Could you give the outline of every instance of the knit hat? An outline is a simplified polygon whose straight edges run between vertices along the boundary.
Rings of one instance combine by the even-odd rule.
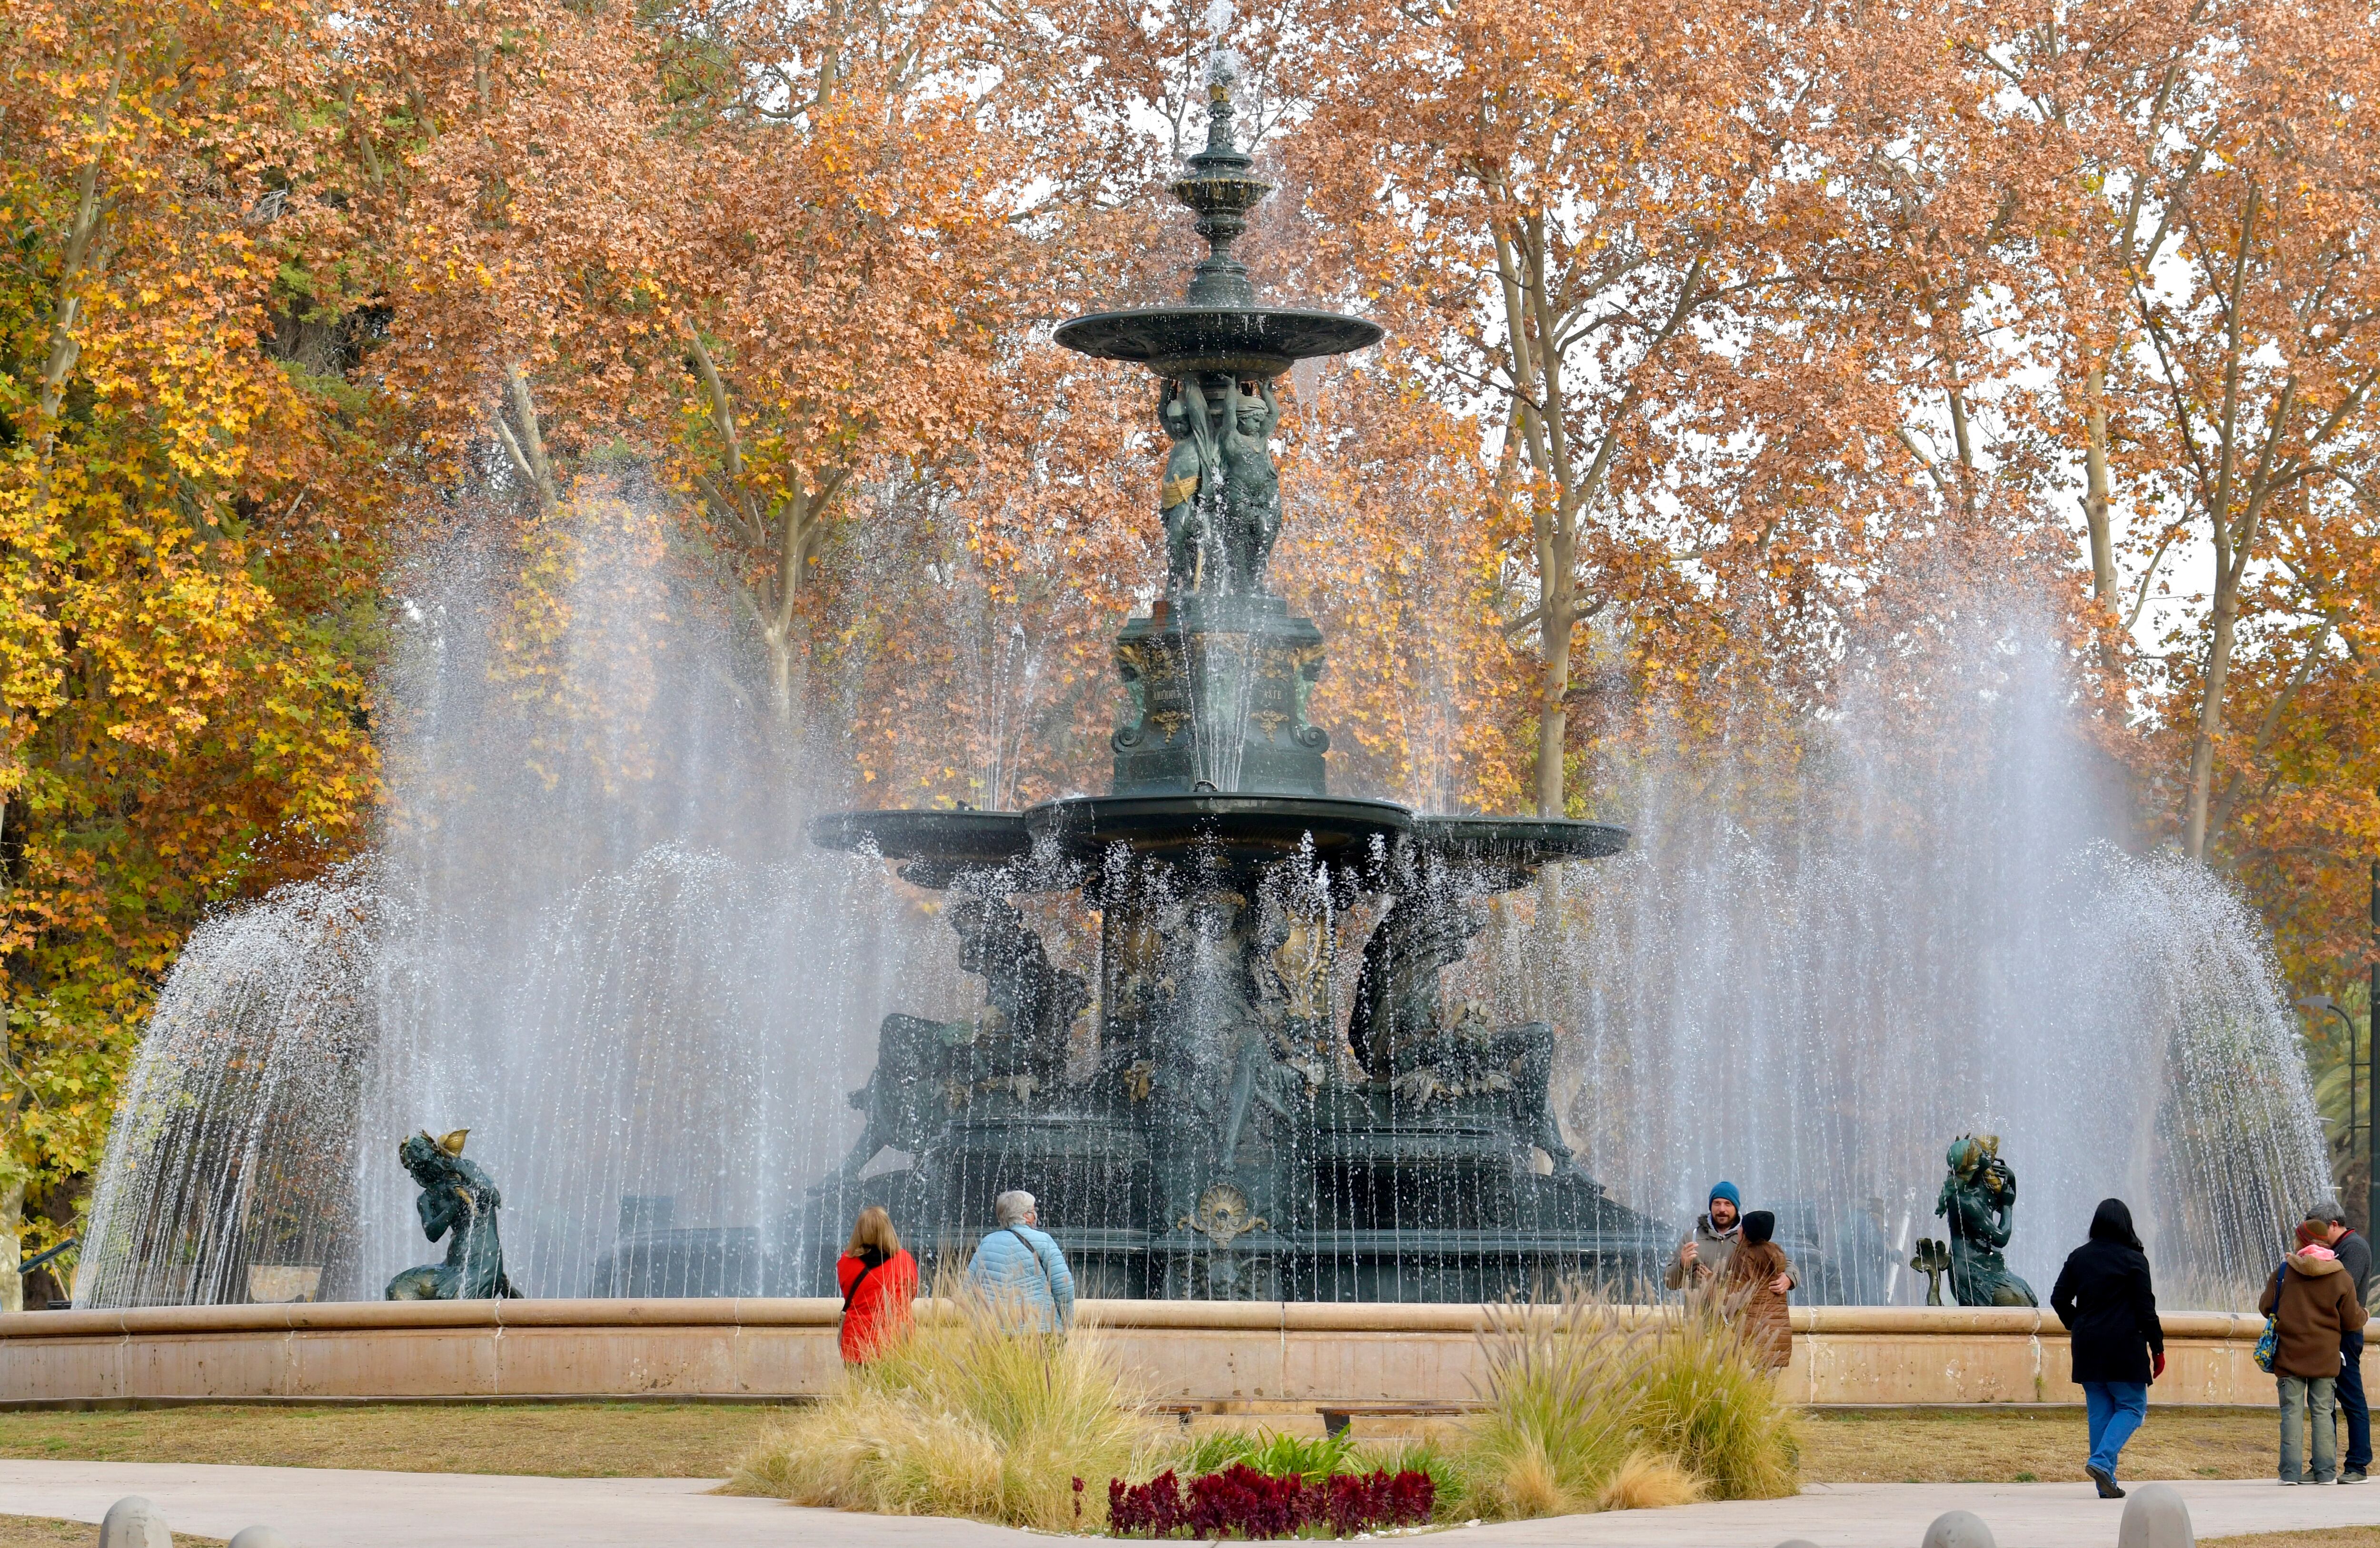
[[[1755,1211],[1743,1214],[1742,1224],[1742,1237],[1746,1246],[1756,1246],[1768,1242],[1773,1238],[1775,1221],[1773,1211]]]
[[[1741,1211],[1742,1203],[1740,1193],[1736,1186],[1730,1181],[1722,1180],[1714,1185],[1709,1192],[1706,1202],[1714,1202],[1723,1199]]]

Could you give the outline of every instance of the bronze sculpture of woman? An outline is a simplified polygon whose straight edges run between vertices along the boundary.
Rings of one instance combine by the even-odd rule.
[[[457,1130],[435,1139],[425,1130],[400,1143],[399,1159],[422,1190],[417,1199],[417,1210],[429,1240],[448,1239],[444,1262],[405,1269],[388,1282],[384,1298],[393,1300],[488,1298],[517,1298],[520,1293],[506,1277],[497,1222],[501,1195],[485,1173],[460,1154],[468,1130]]]
[[[1202,578],[1202,552],[1208,547],[1208,523],[1205,514],[1220,483],[1219,433],[1205,393],[1196,380],[1166,378],[1160,383],[1160,419],[1172,443],[1160,480],[1160,506],[1166,540],[1169,593],[1178,594],[1196,590]]]
[[[1953,1141],[1946,1156],[1949,1171],[1937,1200],[1937,1213],[1947,1216],[1951,1288],[1959,1305],[1975,1307],[2032,1307],[2039,1304],[2029,1285],[2008,1268],[2003,1252],[2011,1236],[2016,1184],[2012,1171],[1998,1153],[1998,1137],[1967,1135]]]

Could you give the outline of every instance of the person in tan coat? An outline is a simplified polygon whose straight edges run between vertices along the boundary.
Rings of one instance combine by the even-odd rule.
[[[1755,1361],[1767,1370],[1781,1370],[1790,1363],[1791,1344],[1788,1295],[1796,1284],[1789,1257],[1773,1240],[1775,1219],[1773,1212],[1755,1211],[1742,1216],[1741,1238],[1729,1261],[1726,1281],[1727,1302],[1732,1316],[1742,1319],[1745,1331],[1746,1346]]]
[[[2328,1246],[2310,1241],[2288,1255],[2260,1297],[2259,1310],[2273,1317],[2277,1336],[2273,1372],[2278,1383],[2280,1412],[2279,1481],[2286,1485],[2305,1482],[2304,1432],[2310,1408],[2312,1423],[2312,1482],[2328,1484],[2337,1478],[2336,1383],[2340,1369],[2342,1335],[2362,1329],[2368,1320],[2351,1279]]]

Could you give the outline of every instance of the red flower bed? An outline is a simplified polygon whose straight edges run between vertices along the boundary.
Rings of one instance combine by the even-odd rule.
[[[1419,1470],[1333,1476],[1318,1485],[1296,1476],[1273,1476],[1237,1462],[1224,1469],[1192,1479],[1185,1488],[1171,1469],[1138,1486],[1112,1478],[1110,1484],[1111,1533],[1119,1536],[1167,1537],[1184,1533],[1198,1538],[1237,1537],[1257,1541],[1293,1536],[1310,1527],[1327,1525],[1334,1536],[1345,1537],[1384,1527],[1419,1525],[1429,1519],[1435,1494],[1434,1482]]]

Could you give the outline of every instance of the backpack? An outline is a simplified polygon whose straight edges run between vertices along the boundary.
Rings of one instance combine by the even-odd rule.
[[[2271,1374],[2277,1360],[2278,1337],[2277,1318],[2280,1286],[2286,1275],[2286,1263],[2277,1269],[2275,1279],[2276,1297],[2274,1312],[2267,1316],[2265,1327],[2253,1349],[2252,1357],[2258,1369]]]

